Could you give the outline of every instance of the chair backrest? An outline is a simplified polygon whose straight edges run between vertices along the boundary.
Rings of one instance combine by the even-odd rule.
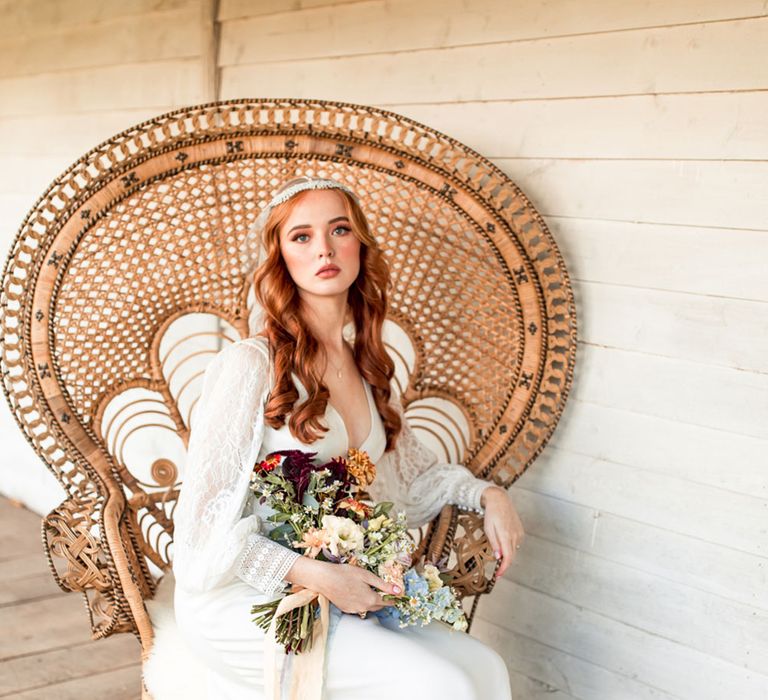
[[[21,430],[69,495],[43,522],[51,569],[62,588],[85,592],[95,638],[123,630],[151,636],[142,600],[154,593],[155,575],[170,562],[174,504],[183,476],[184,453],[204,365],[224,343],[248,335],[249,286],[256,250],[248,229],[281,181],[304,173],[342,179],[359,193],[373,230],[391,265],[394,286],[385,337],[398,366],[397,378],[410,420],[428,444],[446,459],[463,462],[477,474],[507,487],[532,463],[552,434],[567,398],[575,362],[576,324],[573,295],[563,260],[545,224],[523,193],[493,164],[457,141],[397,114],[364,106],[327,102],[253,100],[217,103],[173,112],[131,128],[90,151],[60,176],[36,203],[14,240],[2,281],[2,385]]]

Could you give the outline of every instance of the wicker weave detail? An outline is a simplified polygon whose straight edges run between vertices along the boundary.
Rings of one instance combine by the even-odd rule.
[[[80,592],[84,594],[91,621],[92,631],[94,638],[104,637],[117,631],[130,631],[134,629],[133,622],[127,604],[116,599],[112,578],[104,545],[98,536],[97,520],[99,516],[100,504],[94,501],[68,499],[43,519],[41,531],[48,562],[56,582],[63,591]]]
[[[148,653],[153,634],[142,602],[156,587],[149,565],[165,568],[171,556],[174,503],[183,479],[184,452],[204,364],[224,343],[247,335],[249,276],[257,251],[248,229],[281,182],[298,174],[334,177],[357,191],[392,270],[391,323],[408,343],[391,342],[408,416],[442,445],[445,456],[506,487],[515,481],[542,451],[559,421],[571,386],[576,355],[576,310],[567,270],[546,224],[519,188],[493,164],[459,142],[395,113],[358,105],[304,100],[227,101],[180,110],[130,128],[90,151],[61,175],[34,205],[13,242],[3,273],[0,312],[3,390],[24,435],[67,492],[68,500],[45,520],[46,543],[53,559],[65,564],[54,576],[68,590],[85,590],[97,635],[134,628]],[[468,596],[491,588],[487,547],[473,516],[449,507],[423,534],[421,550],[451,555],[456,583]]]

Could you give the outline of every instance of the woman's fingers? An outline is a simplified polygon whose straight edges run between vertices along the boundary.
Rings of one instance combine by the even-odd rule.
[[[503,541],[501,537],[500,537],[494,524],[491,522],[486,532],[487,537],[494,553],[494,557],[501,562],[497,570],[496,578],[497,578],[501,575],[508,565],[508,557],[505,556],[505,552],[508,551],[502,543]]]
[[[370,572],[366,572],[369,574],[366,580],[371,585],[383,592],[398,595],[401,593],[400,587],[381,578]]]
[[[377,611],[383,608],[395,605],[395,600],[385,600],[382,595],[377,593],[375,602],[371,603],[369,607],[369,611]]]
[[[486,536],[496,559],[500,559],[500,552],[501,554],[499,539],[496,533],[496,529],[492,521],[486,529]]]
[[[511,563],[513,556],[512,552],[515,551],[510,546],[509,541],[505,539],[502,545],[502,561],[501,565],[497,571],[496,575],[497,579],[501,577],[504,573]]]
[[[507,497],[506,499],[489,499],[486,508],[484,526],[486,536],[496,558],[501,560],[496,572],[496,578],[501,577],[513,561],[524,538],[524,533],[522,523],[507,492],[504,492]]]
[[[388,600],[383,597],[387,594],[368,588],[370,597],[368,597],[364,605],[366,610],[372,612],[380,610],[384,607],[391,606],[395,604],[394,600]]]
[[[497,577],[500,577],[511,564],[518,552],[519,547],[521,547],[524,537],[522,529],[513,531],[503,539],[502,550],[502,564],[497,573]]]

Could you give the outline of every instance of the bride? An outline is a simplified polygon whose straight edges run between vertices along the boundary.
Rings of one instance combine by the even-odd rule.
[[[427,523],[449,502],[482,513],[486,535],[500,561],[499,577],[509,565],[525,534],[507,491],[476,477],[464,465],[443,463],[417,439],[405,419],[401,403],[390,389],[395,367],[382,342],[382,326],[387,312],[388,266],[352,190],[335,180],[301,177],[284,184],[261,215],[261,241],[266,258],[254,273],[254,291],[264,314],[263,331],[225,346],[208,364],[190,438],[184,484],[176,507],[173,569],[176,582],[174,601],[177,623],[205,670],[208,697],[216,700],[264,698],[267,686],[266,633],[251,621],[251,606],[281,597],[288,583],[325,594],[332,606],[322,691],[324,700],[375,700],[394,697],[510,700],[509,674],[500,655],[482,642],[441,622],[401,628],[376,612],[393,603],[382,599],[381,593],[400,593],[396,586],[361,568],[312,559],[267,537],[269,510],[248,495],[253,465],[275,450],[297,449],[314,451],[323,463],[355,446],[368,453],[378,472],[367,493],[376,501],[392,501],[413,529]],[[354,348],[347,343],[341,331],[350,316],[355,326]],[[290,654],[281,668],[284,690],[290,681]]]

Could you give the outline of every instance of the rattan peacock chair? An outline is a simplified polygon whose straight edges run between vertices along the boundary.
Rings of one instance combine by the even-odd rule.
[[[538,456],[556,427],[572,383],[576,346],[576,320],[572,290],[562,257],[541,216],[517,186],[489,161],[455,140],[395,113],[359,105],[319,101],[259,99],[216,103],[174,111],[124,131],[86,154],[56,180],[33,207],[12,244],[2,280],[2,372],[4,393],[27,440],[66,490],[68,498],[42,520],[43,541],[53,575],[61,589],[84,593],[94,639],[128,631],[138,636],[145,661],[153,645],[153,625],[146,607],[172,557],[174,504],[183,481],[184,453],[204,366],[225,343],[249,335],[250,275],[256,252],[247,230],[281,181],[304,173],[341,179],[359,192],[374,232],[391,264],[394,285],[385,339],[398,368],[396,378],[408,418],[425,442],[444,459],[465,463],[476,474],[508,488]],[[495,564],[478,515],[447,505],[435,520],[416,534],[420,554],[434,561],[446,557],[472,620],[479,597],[493,588]]]

